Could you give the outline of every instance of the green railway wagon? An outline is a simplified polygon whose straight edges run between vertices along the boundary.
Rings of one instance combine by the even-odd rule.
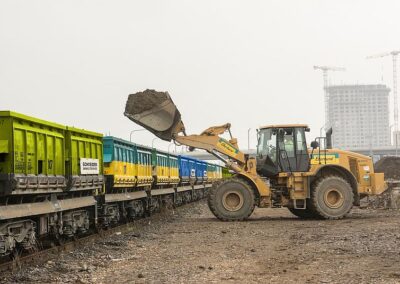
[[[232,175],[229,170],[228,168],[224,167],[222,169],[222,178],[230,178]]]
[[[66,136],[66,169],[65,174],[68,181],[68,190],[75,191],[84,191],[91,190],[96,195],[104,192],[103,159],[103,135],[98,133],[93,132],[72,127],[67,127]]]
[[[65,152],[64,139],[66,127],[59,124],[49,122],[10,111],[0,111],[0,196],[13,195],[38,194],[52,192],[61,192],[66,189],[65,166]]]
[[[39,238],[47,236],[63,239],[87,232],[90,226],[97,223],[97,205],[96,194],[103,193],[104,183],[103,172],[102,134],[65,126],[10,111],[0,111],[0,255],[7,255],[19,247],[29,249],[35,246]]]

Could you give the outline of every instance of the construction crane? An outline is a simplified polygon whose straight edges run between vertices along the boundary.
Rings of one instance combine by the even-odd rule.
[[[327,91],[328,85],[328,71],[345,71],[346,69],[342,67],[321,66],[320,66],[313,66],[314,70],[322,70],[323,72],[324,90],[324,94],[325,114],[325,122],[324,126],[326,130],[328,128],[328,124],[327,126],[329,119],[328,114],[329,100],[328,89]]]
[[[400,52],[400,50],[394,50],[396,51],[387,52],[379,54],[366,57],[366,59],[380,58],[388,56],[392,56],[393,68],[393,101],[394,127],[394,141],[396,148],[396,157],[397,155],[397,149],[398,144],[397,137],[399,129],[398,114],[398,107],[397,86],[397,56]]]

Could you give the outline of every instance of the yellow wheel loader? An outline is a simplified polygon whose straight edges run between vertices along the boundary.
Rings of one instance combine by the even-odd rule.
[[[180,114],[168,93],[148,90],[130,95],[126,103],[125,116],[153,133],[161,139],[168,141],[174,140],[176,144],[189,146],[189,149],[202,149],[220,159],[234,173],[233,177],[214,185],[208,197],[209,208],[218,219],[225,221],[246,220],[254,210],[255,206],[276,208],[285,206],[295,215],[302,218],[341,219],[355,206],[359,205],[361,198],[382,193],[386,188],[383,174],[374,172],[373,163],[370,157],[351,152],[330,148],[330,133],[327,133],[327,138],[319,138],[311,142],[311,149],[307,148],[305,132],[309,131],[308,126],[303,124],[272,125],[261,127],[258,132],[257,157],[250,157],[239,150],[237,140],[232,137],[229,124],[209,128],[198,135],[187,135]],[[227,131],[231,137],[227,140],[221,136]],[[325,147],[319,146],[324,143]]]

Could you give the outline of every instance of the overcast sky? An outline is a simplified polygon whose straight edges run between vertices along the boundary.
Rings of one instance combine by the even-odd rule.
[[[122,115],[128,94],[149,88],[169,92],[181,111],[188,133],[197,133],[210,126],[231,122],[241,147],[247,148],[247,130],[251,127],[251,147],[256,145],[255,129],[262,125],[277,123],[307,123],[313,128],[309,138],[317,136],[324,120],[323,105],[322,72],[313,70],[313,65],[341,66],[348,68],[346,72],[330,73],[330,84],[383,83],[392,86],[391,57],[366,61],[368,55],[399,49],[400,1],[231,1],[190,1],[186,0],[178,1],[32,1],[0,0],[0,109],[12,110],[44,119],[129,139],[130,131],[140,128]],[[140,143],[150,145],[154,136],[150,133],[142,131],[133,133],[134,140]],[[169,144],[155,139],[154,146],[166,149]]]

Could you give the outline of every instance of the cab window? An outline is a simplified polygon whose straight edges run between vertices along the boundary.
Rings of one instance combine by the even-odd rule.
[[[296,143],[297,151],[300,152],[306,152],[307,150],[306,142],[305,138],[305,134],[303,130],[304,129],[296,128]]]
[[[292,128],[280,128],[278,131],[279,148],[281,152],[283,151],[285,157],[287,155],[288,158],[293,158],[295,157],[294,146],[294,132]]]

